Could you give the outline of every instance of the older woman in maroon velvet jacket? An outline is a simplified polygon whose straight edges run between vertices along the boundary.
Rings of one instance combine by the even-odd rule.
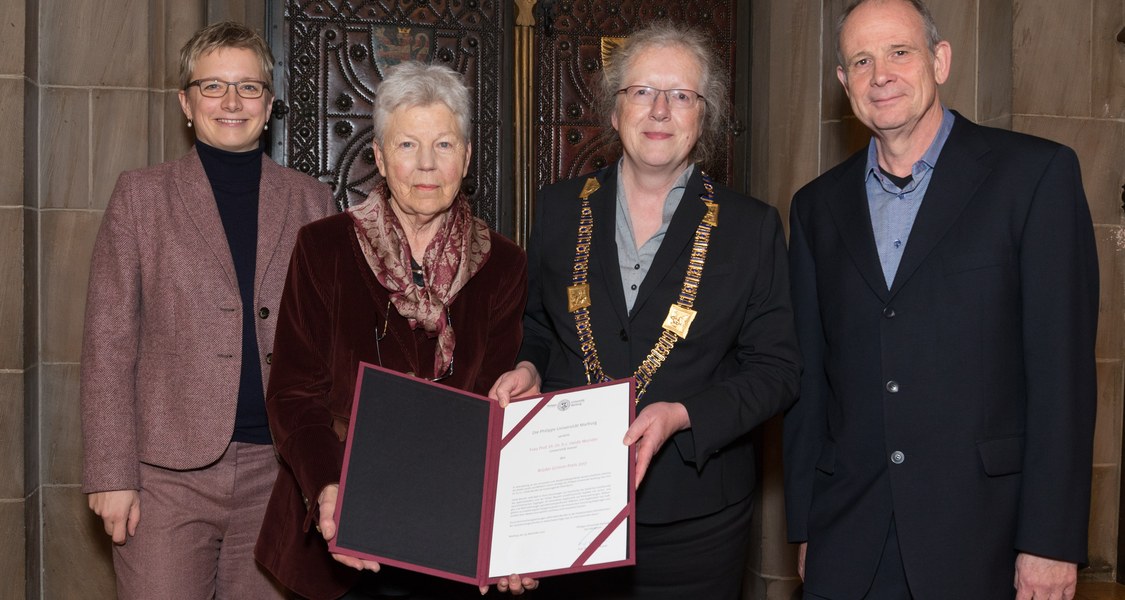
[[[306,226],[298,236],[281,305],[267,405],[274,441],[283,461],[256,550],[258,561],[295,592],[306,598],[337,598],[358,586],[374,595],[407,591],[441,597],[481,594],[475,588],[329,553],[326,542],[335,536],[333,515],[359,360],[485,395],[496,378],[513,365],[521,337],[521,319],[526,297],[526,257],[522,250],[473,217],[460,187],[469,165],[469,93],[458,75],[446,67],[406,62],[392,70],[379,87],[374,114],[374,149],[377,166],[385,179],[364,203],[344,213]]]

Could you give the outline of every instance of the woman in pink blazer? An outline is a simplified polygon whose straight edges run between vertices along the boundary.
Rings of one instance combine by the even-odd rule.
[[[106,210],[93,253],[86,311],[81,376],[81,405],[85,447],[83,489],[112,542],[120,598],[266,598],[280,595],[269,577],[254,562],[252,552],[278,468],[265,412],[263,389],[269,374],[276,316],[291,251],[300,226],[334,212],[329,188],[311,178],[276,165],[260,148],[259,139],[268,124],[273,98],[271,52],[260,36],[238,23],[217,23],[197,32],[181,51],[181,106],[197,138],[194,149],[178,160],[121,174]]]

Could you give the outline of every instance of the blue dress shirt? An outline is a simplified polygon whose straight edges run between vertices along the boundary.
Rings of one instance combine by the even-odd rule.
[[[928,149],[912,167],[912,180],[902,189],[879,170],[875,138],[869,142],[865,184],[872,227],[879,257],[888,289],[891,288],[915,219],[931,180],[931,175],[954,123],[953,113],[943,106],[943,118],[936,136]]]

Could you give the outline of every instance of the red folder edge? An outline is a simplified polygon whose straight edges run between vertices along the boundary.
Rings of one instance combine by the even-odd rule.
[[[503,410],[495,400],[466,391],[423,379],[417,379],[422,383],[448,389],[460,394],[490,403],[488,438],[486,442],[484,497],[482,507],[480,541],[478,548],[478,565],[475,579],[455,573],[418,564],[391,559],[337,546],[334,538],[327,543],[329,552],[355,557],[447,579],[480,586],[496,583],[505,577],[487,577],[490,565],[499,459],[504,444],[527,425],[540,410],[547,405],[552,397],[563,390],[518,400],[516,402],[540,400],[540,405],[535,408],[512,430],[507,438],[502,440]],[[519,575],[535,578],[630,565],[635,565],[635,485],[629,485],[627,495],[627,504],[570,567],[524,574]],[[338,532],[341,524],[340,518],[351,453],[351,446],[364,373],[366,369],[372,369],[403,377],[410,376],[361,360],[358,366],[338,493],[333,517]],[[627,557],[623,560],[589,566],[584,563],[619,525],[623,519],[629,527]],[[635,461],[629,461],[628,474],[630,481],[635,480]],[[621,379],[582,387],[592,388],[622,383]],[[631,397],[635,397],[635,379],[631,377],[627,379]],[[629,424],[635,420],[636,409],[634,403],[629,406]],[[636,449],[632,443],[629,455],[634,457]]]
[[[627,503],[613,520],[593,539],[588,547],[575,561],[571,566],[557,569],[520,574],[522,576],[536,578],[624,566],[635,565],[636,550],[635,546],[636,506],[635,500],[636,485],[629,485],[627,491]],[[627,534],[628,546],[625,559],[588,566],[586,562],[608,537],[625,521],[629,529]],[[543,409],[555,395],[569,391],[559,390],[539,396],[529,397],[515,401],[531,401],[540,400],[540,404],[521,420],[503,441],[501,449],[519,431],[526,427],[537,413]],[[497,474],[500,452],[496,452],[493,456],[496,465],[488,482],[488,501],[486,505],[494,508],[498,478]],[[491,538],[488,548],[481,550],[489,550],[480,555],[484,563],[480,585],[493,584],[505,577],[501,576],[488,578],[484,576],[489,572],[491,553]],[[579,387],[585,389],[617,384],[628,381],[630,396],[635,398],[636,384],[634,377]],[[630,482],[635,481],[635,461],[630,460],[628,466],[628,475]],[[636,416],[636,403],[629,403],[629,421],[631,425]],[[635,456],[636,443],[630,445],[629,457]],[[489,519],[489,531],[487,535],[491,537],[493,514]],[[498,434],[489,439],[490,450],[493,440],[500,438]],[[498,425],[502,427],[502,413],[498,419]]]

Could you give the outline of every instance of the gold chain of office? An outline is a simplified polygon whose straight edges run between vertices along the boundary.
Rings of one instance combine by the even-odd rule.
[[[686,338],[691,325],[697,313],[693,308],[705,264],[712,229],[717,227],[719,206],[714,200],[713,182],[706,173],[701,173],[706,193],[700,197],[707,209],[696,229],[689,262],[677,301],[670,305],[660,336],[647,356],[633,373],[637,383],[635,401],[639,403],[656,372],[669,356],[678,340]],[[591,176],[585,183],[579,196],[582,201],[571,284],[567,289],[569,312],[573,313],[588,384],[611,381],[605,373],[599,359],[591,325],[589,309],[591,302],[587,278],[593,226],[593,215],[589,198],[601,185]]]

